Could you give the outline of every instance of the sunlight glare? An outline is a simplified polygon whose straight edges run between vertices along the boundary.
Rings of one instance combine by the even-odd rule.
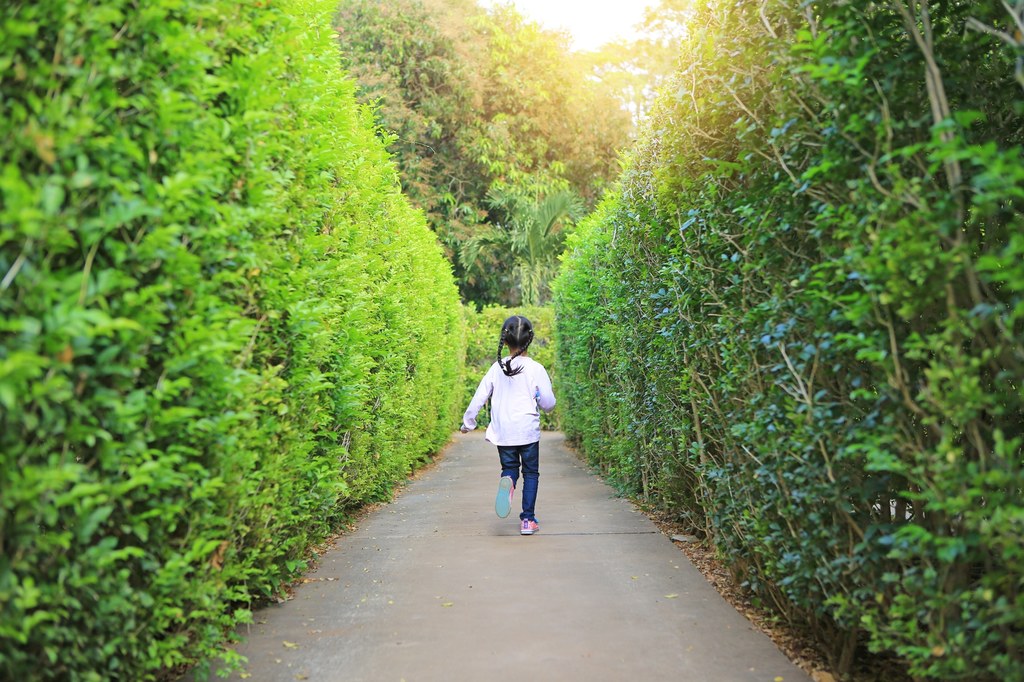
[[[657,0],[480,0],[481,5],[488,8],[504,4],[513,4],[520,13],[550,30],[565,30],[572,36],[572,48],[579,51],[594,50],[609,42],[621,39],[631,39],[636,37],[635,27],[643,20],[645,8],[658,5]]]

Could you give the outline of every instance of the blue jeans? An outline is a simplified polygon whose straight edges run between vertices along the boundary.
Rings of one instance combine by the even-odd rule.
[[[497,446],[502,468],[502,475],[511,477],[515,486],[518,482],[521,465],[523,475],[521,520],[536,520],[535,509],[539,476],[539,441],[527,445],[513,446]]]

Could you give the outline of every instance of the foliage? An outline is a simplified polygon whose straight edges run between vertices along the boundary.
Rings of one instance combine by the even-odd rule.
[[[513,260],[514,288],[524,305],[534,307],[548,303],[550,298],[549,283],[555,276],[566,235],[581,211],[580,202],[574,194],[568,191],[553,192],[543,197],[528,197],[516,192],[505,190],[491,190],[490,205],[501,217],[496,225],[471,237],[460,247],[466,263],[480,261],[479,253],[489,251],[510,256]]]
[[[522,315],[531,321],[536,336],[529,349],[529,356],[545,367],[551,379],[557,401],[561,400],[563,388],[560,384],[555,366],[556,353],[554,344],[555,328],[554,310],[549,307],[524,307],[513,309],[489,305],[478,312],[469,307],[465,308],[467,335],[466,370],[462,393],[463,409],[468,406],[483,376],[497,359],[497,345],[502,325],[507,318],[513,315]],[[541,428],[545,430],[558,430],[561,426],[558,407],[551,413],[541,412]],[[476,420],[482,429],[489,423],[489,413],[486,408]],[[507,356],[507,346],[504,350]]]
[[[918,679],[1024,680],[1024,586],[1020,558],[1024,479],[1024,315],[1022,93],[1014,75],[1021,55],[1012,19],[998,3],[936,2],[805,3],[788,0],[738,4],[722,0],[699,5],[674,80],[661,97],[615,194],[573,236],[555,297],[565,430],[591,458],[631,490],[658,501],[710,536],[759,598],[777,606],[786,617],[810,623],[833,647],[837,669],[848,673],[859,645],[898,654]]]
[[[337,49],[328,30],[331,2],[297,0],[280,3],[162,0],[147,3],[47,1],[7,4],[0,35],[0,481],[0,676],[5,679],[152,680],[217,654],[230,628],[250,619],[250,605],[275,593],[303,567],[308,549],[356,504],[386,497],[395,482],[448,438],[459,407],[464,323],[450,269],[423,219],[400,194],[395,171],[374,132],[371,116],[356,105],[353,83],[339,76]],[[444,337],[448,352],[435,354],[434,339]]]
[[[488,200],[494,192],[510,192],[525,196],[539,196],[570,191],[592,204],[619,169],[616,152],[627,144],[631,123],[610,92],[587,77],[583,66],[570,52],[563,36],[543,30],[505,5],[487,13],[471,2],[443,2],[439,0],[342,0],[338,21],[344,60],[360,84],[361,99],[374,104],[398,164],[403,186],[415,203],[424,210],[452,260],[464,300],[480,303],[520,304],[515,294],[515,257],[494,249],[463,249],[464,241],[493,231],[504,217]]]
[[[457,3],[449,12],[417,2],[382,2],[367,0],[346,0],[340,4],[337,23],[344,64],[358,84],[361,99],[372,104],[398,164],[404,192],[422,210],[451,253],[460,240],[467,238],[487,215],[479,200],[488,190],[489,178],[486,166],[468,151],[478,135],[479,77],[472,69],[469,52],[486,51],[486,44],[464,17],[478,11],[474,2]],[[465,44],[475,44],[475,49],[467,50]],[[468,39],[460,44],[459,35]]]

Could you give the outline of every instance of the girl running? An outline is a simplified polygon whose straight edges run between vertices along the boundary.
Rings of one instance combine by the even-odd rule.
[[[550,413],[556,402],[548,374],[543,366],[527,356],[528,348],[535,335],[528,318],[516,315],[508,318],[503,324],[498,346],[497,359],[482,379],[464,416],[461,432],[465,433],[476,428],[476,417],[487,401],[491,399],[491,419],[485,433],[485,440],[497,446],[501,467],[501,475],[495,505],[496,514],[503,519],[509,515],[514,492],[521,470],[524,483],[522,493],[522,511],[520,515],[520,533],[529,536],[540,530],[535,514],[539,474],[540,409]],[[509,355],[502,359],[502,348],[508,345]]]

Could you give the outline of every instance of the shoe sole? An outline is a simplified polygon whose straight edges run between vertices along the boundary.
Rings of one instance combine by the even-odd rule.
[[[540,530],[539,529],[539,528],[535,530],[522,530],[521,528],[521,535],[531,535]]]
[[[495,510],[497,515],[501,518],[507,518],[511,510],[511,501],[512,481],[510,477],[505,476],[500,479],[498,490],[495,501]]]

